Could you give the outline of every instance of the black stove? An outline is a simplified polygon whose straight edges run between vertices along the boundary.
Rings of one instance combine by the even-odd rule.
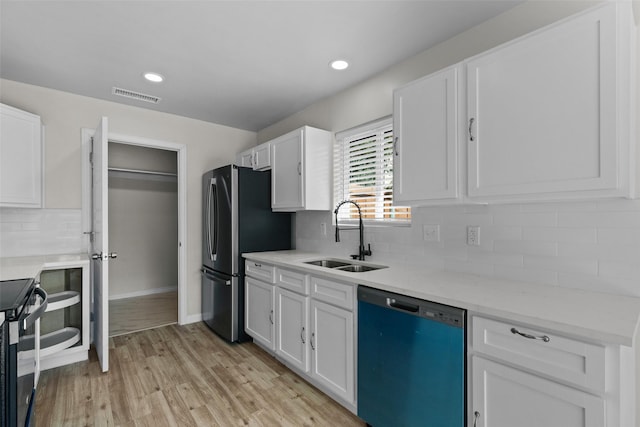
[[[33,278],[0,281],[0,425],[9,427],[28,426],[33,419],[33,410],[36,386],[35,382],[37,367],[36,361],[37,351],[30,351],[34,356],[27,356],[25,352],[19,358],[20,348],[20,342],[26,334],[33,333],[35,321],[45,312],[47,304],[47,295],[41,288],[37,287]],[[35,339],[40,340],[36,332]]]
[[[26,306],[26,303],[34,290],[34,279],[30,278],[22,279],[0,281],[0,312],[5,312],[5,320],[13,320],[19,316],[19,312],[21,308]]]

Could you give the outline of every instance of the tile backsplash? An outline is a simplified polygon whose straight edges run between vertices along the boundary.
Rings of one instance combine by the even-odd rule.
[[[640,200],[603,200],[580,202],[447,206],[414,208],[411,227],[365,227],[365,243],[371,243],[373,254],[368,260],[379,263],[389,260],[425,266],[430,268],[553,285],[640,297]],[[358,231],[341,231],[341,243],[335,243],[331,212],[302,212],[296,214],[296,248],[343,257],[358,251]],[[467,226],[480,226],[480,246],[470,246],[466,244]],[[439,225],[440,241],[432,242],[424,240],[423,225]],[[327,224],[327,234],[322,234],[322,223]]]
[[[68,254],[83,253],[87,251],[84,236],[82,232],[82,218],[80,209],[36,209],[0,208],[0,257],[10,257],[55,254]]]

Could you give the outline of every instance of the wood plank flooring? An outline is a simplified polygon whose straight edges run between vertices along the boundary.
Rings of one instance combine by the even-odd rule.
[[[110,339],[110,371],[102,374],[93,348],[90,360],[46,371],[41,374],[36,403],[37,426],[181,426],[331,426],[335,427],[364,426],[363,422],[285,367],[253,343],[229,344],[214,334],[202,322],[184,326],[172,325],[116,337]]]
[[[178,303],[177,291],[147,295],[138,297],[114,300],[109,301],[109,336],[111,337],[171,324],[177,323],[177,301]]]

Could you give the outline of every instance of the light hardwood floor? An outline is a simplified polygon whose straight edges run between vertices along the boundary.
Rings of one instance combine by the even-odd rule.
[[[110,372],[102,373],[92,348],[90,361],[53,369],[42,373],[36,401],[37,426],[222,426],[331,426],[335,427],[364,426],[363,422],[278,362],[253,343],[229,344],[214,334],[202,322],[185,326],[173,325],[110,338]]]
[[[113,300],[109,301],[109,336],[111,337],[171,324],[177,323],[177,292],[166,292],[125,299]]]

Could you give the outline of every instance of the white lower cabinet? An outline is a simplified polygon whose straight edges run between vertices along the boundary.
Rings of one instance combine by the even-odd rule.
[[[275,296],[274,285],[249,277],[245,277],[245,329],[248,334],[265,347],[271,350],[275,350],[275,325],[274,318]]]
[[[309,354],[308,341],[309,327],[308,316],[309,298],[279,287],[276,290],[276,306],[277,314],[276,318],[277,338],[277,346],[276,351],[278,355],[294,367],[306,373],[309,369]]]
[[[600,344],[557,334],[542,328],[523,325],[504,319],[489,319],[479,316],[471,316],[470,346],[471,362],[468,426],[479,427],[610,427],[635,426],[635,406],[630,404],[636,394],[632,381],[625,380],[623,372],[631,372],[634,357],[630,349],[620,346]]]
[[[348,402],[354,403],[355,398],[354,385],[355,381],[354,366],[355,357],[354,352],[354,317],[352,312],[315,300],[311,300],[311,331],[310,343],[312,351],[312,358],[311,375],[338,396]]]
[[[472,356],[473,386],[472,395],[474,412],[469,415],[474,427],[599,427],[605,426],[605,405],[603,399],[580,390],[479,357]]]
[[[274,267],[248,259],[246,263],[245,295],[246,331],[255,341],[297,373],[351,411],[356,414],[355,378],[356,362],[355,356],[356,348],[355,339],[356,317],[354,313],[355,285],[338,282],[287,269],[275,268],[275,274],[271,276]],[[275,277],[272,283],[265,283],[266,277]]]

